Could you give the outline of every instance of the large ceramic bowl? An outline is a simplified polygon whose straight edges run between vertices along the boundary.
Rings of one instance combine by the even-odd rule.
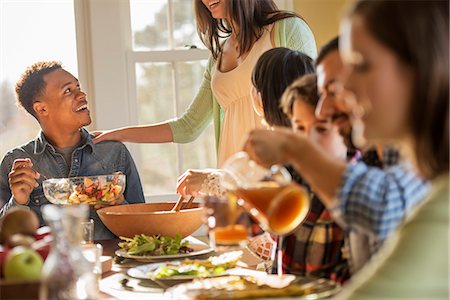
[[[82,177],[62,178],[56,178],[48,179],[43,182],[43,189],[46,197],[52,204],[62,204],[66,205],[86,203],[91,205],[96,204],[107,204],[121,196],[125,190],[126,180],[126,176],[123,174],[112,174],[110,175],[86,176]]]
[[[107,228],[117,236],[132,237],[137,234],[173,236],[179,233],[183,238],[192,234],[202,225],[204,217],[204,207],[199,207],[199,203],[193,203],[192,208],[181,210],[177,212],[169,211],[173,208],[174,203],[163,202],[165,203],[156,203],[134,204],[113,206],[107,207],[97,210],[98,215]]]

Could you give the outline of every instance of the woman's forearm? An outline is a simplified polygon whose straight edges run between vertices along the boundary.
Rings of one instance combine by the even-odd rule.
[[[168,123],[162,123],[158,124],[137,126],[133,126],[116,129],[111,132],[118,140],[123,142],[142,143],[160,143],[173,142],[173,136],[171,128]]]

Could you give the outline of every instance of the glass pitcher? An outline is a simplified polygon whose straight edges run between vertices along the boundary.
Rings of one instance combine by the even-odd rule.
[[[250,160],[248,154],[244,152],[238,152],[227,160],[223,166],[224,172],[222,180],[222,185],[229,191],[244,201],[240,202],[249,214],[255,218],[261,227],[263,229],[275,235],[285,235],[293,231],[304,219],[309,211],[310,203],[309,197],[305,189],[293,182],[289,172],[282,166],[275,165],[267,169]]]
[[[281,248],[283,236],[288,234],[297,228],[305,218],[310,208],[310,199],[305,189],[293,182],[290,173],[282,166],[274,165],[270,169],[266,169],[250,159],[247,153],[243,152],[238,152],[227,160],[224,164],[223,171],[222,185],[231,193],[244,201],[239,202],[244,208],[258,223],[262,229],[274,235],[278,235],[278,253],[277,258],[278,274],[282,276],[282,253]]]
[[[53,240],[51,250],[45,262],[42,273],[43,283],[40,294],[40,299],[94,299],[98,298],[98,278],[93,274],[92,266],[83,255],[81,247],[82,232],[81,223],[87,219],[89,209],[87,205],[67,206],[47,205],[42,208],[44,219],[51,229]]]

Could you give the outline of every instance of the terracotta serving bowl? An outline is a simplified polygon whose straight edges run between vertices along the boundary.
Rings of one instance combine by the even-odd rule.
[[[193,203],[191,208],[174,212],[170,211],[173,207],[175,203],[151,203],[122,205],[107,207],[97,210],[98,215],[107,228],[117,236],[132,237],[137,234],[173,236],[179,233],[183,238],[195,232],[203,223],[205,211],[204,207],[199,207],[199,203]]]

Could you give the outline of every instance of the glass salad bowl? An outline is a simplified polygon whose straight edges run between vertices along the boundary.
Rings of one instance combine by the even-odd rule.
[[[46,197],[52,204],[71,205],[85,203],[90,205],[103,204],[101,205],[108,204],[122,195],[125,189],[126,181],[126,176],[123,174],[113,174],[109,175],[88,176],[67,178],[56,178],[48,179],[43,182],[43,189]]]

